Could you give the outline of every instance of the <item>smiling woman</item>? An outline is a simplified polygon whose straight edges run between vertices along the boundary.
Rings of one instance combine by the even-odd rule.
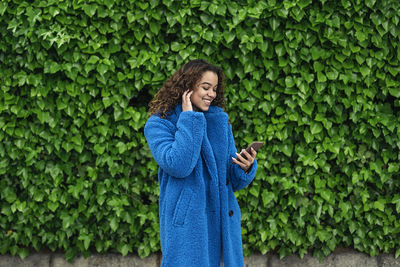
[[[198,110],[206,111],[208,110],[217,93],[216,94],[218,83],[218,75],[211,71],[204,72],[200,81],[196,86],[190,99],[192,103],[195,110],[200,111]]]
[[[150,104],[150,117],[145,126],[144,133],[153,156],[159,167],[158,178],[160,187],[159,206],[161,248],[163,253],[162,266],[217,266],[221,264],[227,266],[244,266],[241,233],[241,213],[234,192],[245,187],[254,179],[257,168],[256,151],[248,152],[242,149],[242,155],[238,154],[236,149],[231,126],[228,122],[228,115],[223,111],[224,101],[224,74],[221,68],[214,66],[203,60],[194,60],[187,63],[167,80]]]
[[[182,103],[182,97],[185,91],[191,91],[195,96],[197,92],[204,97],[204,93],[201,93],[202,90],[206,91],[210,90],[215,92],[212,102],[212,105],[225,108],[224,91],[225,76],[222,69],[203,60],[192,60],[187,63],[177,71],[166,81],[161,89],[157,93],[149,105],[149,116],[159,113],[162,118],[165,118],[167,112],[170,111],[178,105]],[[212,98],[211,91],[210,96],[206,96],[205,103]],[[195,99],[190,99],[198,104],[197,96]],[[195,106],[195,109],[200,107]]]

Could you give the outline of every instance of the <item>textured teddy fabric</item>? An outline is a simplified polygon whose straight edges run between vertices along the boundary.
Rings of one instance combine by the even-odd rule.
[[[257,165],[256,159],[247,175],[237,164],[232,163],[232,157],[236,157],[235,152],[237,152],[234,141],[231,126],[228,122],[228,116],[220,107],[212,106],[205,112],[183,111],[179,104],[164,120],[157,115],[150,116],[145,126],[144,133],[153,156],[159,167],[158,177],[160,187],[159,208],[161,245],[163,256],[161,266],[176,267],[216,267],[220,265],[221,247],[223,252],[224,264],[228,267],[244,266],[243,259],[240,219],[241,215],[239,206],[233,192],[245,187],[253,180],[256,173]]]

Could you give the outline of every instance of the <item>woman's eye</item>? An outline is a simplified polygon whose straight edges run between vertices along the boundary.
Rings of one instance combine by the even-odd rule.
[[[208,90],[210,89],[208,88],[203,87],[203,89],[207,91]]]

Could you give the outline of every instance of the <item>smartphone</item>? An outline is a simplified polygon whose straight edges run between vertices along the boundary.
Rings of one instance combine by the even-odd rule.
[[[251,153],[251,149],[252,147],[255,151],[259,151],[257,150],[264,145],[264,142],[257,141],[252,143],[245,149],[250,155]],[[244,157],[245,158],[247,157],[244,154],[240,153],[240,155]]]

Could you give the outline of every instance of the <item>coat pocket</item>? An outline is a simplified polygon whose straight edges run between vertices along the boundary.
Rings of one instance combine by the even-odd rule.
[[[190,204],[190,203],[192,196],[192,190],[188,188],[184,188],[181,192],[174,212],[173,219],[173,224],[179,226],[185,225],[184,224],[185,220]]]

